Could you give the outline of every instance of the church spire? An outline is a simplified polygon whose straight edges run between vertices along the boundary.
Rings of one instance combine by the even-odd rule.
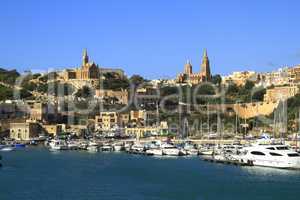
[[[83,57],[82,62],[83,66],[84,66],[89,63],[89,59],[86,47],[83,52]]]
[[[190,60],[188,59],[184,67],[184,73],[188,75],[192,74],[192,65]]]
[[[201,67],[202,79],[205,81],[210,81],[211,77],[210,66],[209,57],[208,59],[207,49],[205,49],[203,55]]]
[[[204,51],[203,58],[207,58],[208,57],[207,50],[205,47]]]

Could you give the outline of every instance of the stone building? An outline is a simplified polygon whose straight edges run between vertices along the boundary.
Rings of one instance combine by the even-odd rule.
[[[129,124],[130,118],[130,117],[129,113],[119,113],[119,123],[120,127],[125,127]]]
[[[109,131],[116,128],[118,125],[118,113],[116,112],[101,112],[99,115],[95,116],[95,129],[98,130]]]
[[[266,94],[264,96],[264,101],[267,102],[276,102],[281,100],[285,100],[296,95],[299,91],[299,88],[296,86],[279,86],[281,87],[276,87],[269,89],[266,90]]]
[[[156,136],[161,135],[168,134],[169,130],[169,128],[167,122],[163,121],[157,126],[149,126],[133,127],[129,127],[125,128],[125,133],[126,135],[130,135],[134,136],[138,138],[148,136]]]
[[[86,48],[83,53],[82,62],[82,64],[80,68],[74,69],[69,69],[64,71],[64,79],[67,81],[71,79],[88,80],[99,79],[100,75],[99,68],[94,62],[89,62],[89,58]]]
[[[291,82],[296,83],[300,83],[300,65],[297,65],[288,69],[289,79],[290,77]]]
[[[209,58],[208,57],[207,52],[205,49],[203,56],[200,72],[196,73],[193,73],[193,69],[192,65],[190,61],[188,61],[184,67],[184,72],[179,74],[176,79],[177,83],[185,83],[189,84],[194,85],[198,84],[202,82],[207,82],[211,80],[211,75]]]
[[[38,123],[28,122],[23,122],[21,123],[10,123],[10,138],[13,139],[18,140],[27,141],[33,138],[38,136],[41,132],[41,128],[39,124]]]
[[[131,110],[130,113],[130,120],[133,121],[137,121],[141,120],[145,121],[147,116],[146,110]]]
[[[58,135],[62,133],[62,125],[58,124],[53,124],[55,125],[44,125],[42,126],[46,132],[50,135],[54,136]]]
[[[58,117],[57,105],[52,103],[46,103],[33,100],[27,100],[26,103],[28,107],[29,111],[29,119],[33,121],[56,121],[56,120]]]
[[[223,84],[227,85],[230,84],[235,84],[239,86],[244,85],[247,81],[247,80],[255,82],[258,80],[258,74],[256,72],[252,71],[243,71],[239,72],[234,72],[230,75],[222,77],[222,80]]]
[[[103,100],[107,100],[112,99],[112,101],[113,101],[114,98],[116,101],[115,103],[126,105],[128,104],[128,91],[123,89],[119,91],[109,90],[100,89],[95,91],[95,96]],[[114,103],[113,102],[109,102],[112,103]]]

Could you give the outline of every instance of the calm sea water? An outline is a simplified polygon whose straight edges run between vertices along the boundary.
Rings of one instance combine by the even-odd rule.
[[[240,167],[209,163],[202,161],[198,158],[162,158],[148,157],[118,153],[59,152],[54,153],[42,148],[28,148],[12,152],[2,153],[3,158],[2,162],[4,166],[0,170],[0,200],[7,200],[130,200],[216,200],[222,199],[234,200],[261,199],[265,200],[300,199],[300,171],[293,171],[252,167]]]

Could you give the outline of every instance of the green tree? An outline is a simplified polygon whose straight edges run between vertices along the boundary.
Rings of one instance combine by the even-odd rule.
[[[219,86],[221,84],[222,80],[222,79],[221,75],[217,74],[213,76],[212,77],[212,83]]]
[[[6,70],[2,68],[0,68],[0,82],[6,83],[7,84],[14,85],[16,80],[20,75],[16,70]]]
[[[138,75],[132,75],[129,80],[131,84],[135,85],[133,86],[138,86],[143,83],[146,82],[147,82],[142,76]]]
[[[91,88],[90,88],[87,86],[83,86],[82,88],[78,89],[78,90],[75,94],[76,97],[83,98],[89,98],[93,96],[93,92],[92,92]]]

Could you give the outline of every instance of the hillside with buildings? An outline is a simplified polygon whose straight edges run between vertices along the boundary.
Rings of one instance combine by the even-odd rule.
[[[116,134],[137,137],[168,135],[203,137],[212,132],[221,132],[229,135],[256,132],[273,129],[271,122],[276,118],[275,114],[282,102],[286,102],[288,114],[286,131],[291,133],[297,129],[297,111],[300,107],[299,85],[300,81],[300,66],[282,68],[277,71],[266,73],[261,73],[252,71],[234,72],[229,76],[211,75],[211,67],[207,51],[205,49],[199,72],[194,72],[190,60],[185,64],[183,72],[178,74],[176,78],[169,80],[147,80],[139,75],[127,76],[122,69],[100,67],[96,62],[91,62],[87,50],[84,50],[81,65],[76,68],[67,69],[36,74],[29,72],[21,74],[14,70],[0,69],[0,113],[1,135],[18,140],[26,140],[43,135],[49,135],[54,136],[71,133],[79,136]],[[268,122],[262,121],[260,117],[269,118]],[[188,130],[184,130],[187,122],[189,125]]]

